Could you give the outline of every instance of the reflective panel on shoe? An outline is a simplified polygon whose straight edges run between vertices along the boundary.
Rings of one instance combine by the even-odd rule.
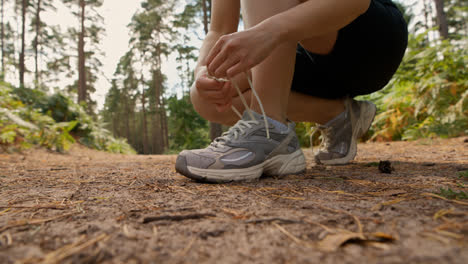
[[[186,150],[180,153],[176,162],[176,171],[187,177],[200,181],[213,182],[225,182],[255,179],[261,177],[262,174],[273,175],[293,174],[301,172],[305,170],[305,160],[294,129],[295,127],[294,123],[290,122],[287,131],[281,131],[276,128],[272,124],[268,124],[269,138],[267,136],[267,131],[262,115],[251,111],[254,119],[245,111],[243,117],[232,127],[220,137],[216,139],[205,149],[191,150]]]
[[[345,111],[326,124],[317,126],[314,130],[311,136],[311,146],[313,136],[316,131],[321,132],[322,141],[317,152],[314,153],[316,162],[320,164],[333,165],[337,165],[346,164],[355,158],[357,151],[357,143],[359,138],[360,138],[367,132],[371,125],[376,113],[376,107],[373,103],[366,101],[357,101],[349,98],[345,100]]]

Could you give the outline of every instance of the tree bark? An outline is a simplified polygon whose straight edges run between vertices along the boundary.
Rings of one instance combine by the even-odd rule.
[[[155,119],[153,123],[153,141],[154,145],[153,154],[162,154],[164,150],[165,135],[164,134],[164,119],[163,114],[165,114],[161,105],[161,99],[163,92],[163,78],[161,72],[162,63],[161,54],[162,54],[161,47],[161,41],[159,25],[158,24],[157,33],[156,48],[155,61],[152,80],[153,79],[155,101],[154,106],[155,111],[154,116]]]
[[[203,22],[205,35],[206,34],[208,33],[208,11],[207,0],[202,0],[203,17]]]
[[[142,119],[143,137],[143,154],[149,154],[148,147],[148,140],[147,123],[146,116],[145,99],[145,95],[144,86],[142,89],[142,97],[141,101],[142,105],[142,112],[143,116]]]
[[[441,39],[448,39],[449,36],[448,31],[448,25],[446,15],[444,9],[444,0],[434,0],[436,8],[436,13],[437,19],[438,29]]]
[[[78,103],[85,102],[87,93],[86,90],[87,89],[86,84],[86,78],[85,59],[85,55],[84,48],[85,44],[84,40],[85,34],[85,28],[84,24],[85,20],[85,9],[86,5],[85,0],[80,0],[79,5],[80,3],[81,15],[80,21],[81,25],[81,30],[79,34],[78,53],[78,58],[79,62],[78,69],[79,73],[78,90]]]
[[[163,99],[162,97],[161,114],[162,129],[163,137],[163,152],[170,148],[169,147],[168,130],[168,128],[167,115],[165,106],[166,104],[164,97]]]
[[[130,111],[128,101],[128,99],[125,99],[124,105],[125,113],[125,138],[129,139],[131,135],[130,132],[130,117],[129,119]]]
[[[34,42],[35,62],[35,81],[36,88],[37,90],[40,86],[39,73],[38,59],[39,60],[38,56],[39,52],[39,45],[40,31],[41,21],[40,17],[41,7],[41,0],[37,0],[36,20],[35,23],[36,23],[35,28],[36,32],[36,36]]]
[[[154,112],[153,129],[153,154],[161,154],[163,151],[163,141],[164,143],[163,137],[162,126],[160,102],[161,90],[162,82],[159,78],[158,70],[153,70],[153,76],[154,94],[155,98],[154,103],[154,108],[155,114]]]
[[[1,19],[0,24],[0,39],[1,57],[1,67],[0,76],[1,78],[5,78],[5,59],[4,52],[5,54],[4,41],[5,37],[4,28],[4,1],[6,0],[1,0],[1,6],[0,15]]]
[[[27,0],[22,0],[22,18],[21,16],[22,22],[21,43],[21,50],[19,62],[19,75],[20,87],[24,87],[25,63],[25,34],[26,14],[28,2]]]

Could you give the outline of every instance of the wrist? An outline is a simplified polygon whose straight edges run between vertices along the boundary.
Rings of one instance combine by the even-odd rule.
[[[261,23],[258,25],[261,29],[266,31],[270,33],[268,34],[272,37],[273,41],[277,43],[278,45],[284,42],[287,42],[289,39],[288,29],[285,27],[285,23],[281,23],[276,16],[274,16],[265,20]]]

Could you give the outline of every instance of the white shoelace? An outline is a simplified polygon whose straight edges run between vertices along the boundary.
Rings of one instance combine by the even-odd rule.
[[[321,141],[318,147],[319,150],[324,149],[328,149],[328,148],[330,144],[331,133],[331,129],[329,127],[325,127],[318,125],[317,125],[311,128],[311,130],[312,132],[310,138],[310,145],[312,149],[312,151],[314,151],[313,138],[317,131],[318,132],[319,131],[321,135],[320,136]]]
[[[230,82],[234,85],[245,108],[249,115],[252,120],[248,121],[242,120],[242,116],[238,110],[232,104],[231,109],[239,116],[240,120],[232,127],[227,132],[223,133],[221,137],[217,138],[213,143],[218,143],[216,142],[228,140],[228,136],[232,133],[235,139],[237,139],[239,135],[245,132],[244,128],[250,128],[254,125],[258,124],[259,121],[256,119],[246,101],[240,89],[235,81],[223,78],[217,78],[213,76],[208,76],[208,78],[213,79],[220,82]],[[265,112],[261,101],[257,93],[253,87],[252,81],[248,73],[245,73],[250,87],[261,109],[265,125],[268,140],[270,138],[269,129],[269,125],[267,119],[266,113]]]
[[[330,127],[323,126],[319,125],[315,125],[315,126],[311,128],[310,144],[313,152],[314,148],[313,141],[313,137],[315,133],[319,131],[321,135],[320,136],[321,141],[318,147],[319,150],[328,150],[331,144],[332,132],[332,128]],[[349,111],[351,122],[353,124],[354,117],[354,113],[352,109],[352,101],[347,99],[345,101],[345,111]],[[351,136],[355,137],[356,132],[352,126],[353,135]]]

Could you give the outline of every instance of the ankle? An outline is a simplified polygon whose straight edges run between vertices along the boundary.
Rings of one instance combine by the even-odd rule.
[[[333,120],[343,113],[346,109],[345,107],[344,100],[339,100],[341,101],[337,101],[336,107],[332,108],[334,109],[328,109],[330,110],[326,113],[323,113],[323,116],[320,121],[319,124],[324,125]]]
[[[266,116],[270,118],[283,124],[287,125],[287,118],[285,113],[283,113],[276,111],[277,112],[268,111],[268,109],[265,109],[265,112]],[[260,114],[262,114],[262,110],[257,106],[251,106],[251,109],[256,112]]]

